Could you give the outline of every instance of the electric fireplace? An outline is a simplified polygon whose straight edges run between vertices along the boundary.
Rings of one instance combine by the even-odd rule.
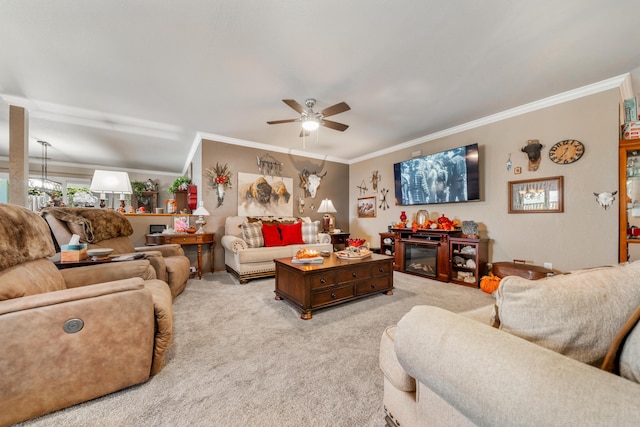
[[[438,268],[438,243],[423,242],[419,243],[405,242],[404,245],[404,272],[425,276],[432,278],[437,278]]]

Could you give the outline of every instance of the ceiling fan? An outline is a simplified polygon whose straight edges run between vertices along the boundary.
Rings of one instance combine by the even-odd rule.
[[[339,103],[324,109],[320,112],[314,112],[313,108],[316,102],[314,98],[310,98],[305,100],[306,109],[296,101],[291,99],[285,99],[282,101],[300,114],[300,118],[271,121],[266,122],[269,124],[278,124],[296,122],[301,122],[303,126],[299,137],[309,136],[309,132],[318,129],[319,125],[339,131],[344,131],[350,126],[340,123],[324,119],[326,117],[338,114],[350,110],[349,105],[344,102]]]

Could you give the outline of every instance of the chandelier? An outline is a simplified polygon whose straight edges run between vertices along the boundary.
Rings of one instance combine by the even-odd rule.
[[[48,194],[50,197],[55,192],[62,193],[62,184],[48,179],[47,163],[48,161],[48,147],[52,145],[45,141],[38,140],[37,142],[41,144],[42,150],[41,177],[27,180],[29,188]]]

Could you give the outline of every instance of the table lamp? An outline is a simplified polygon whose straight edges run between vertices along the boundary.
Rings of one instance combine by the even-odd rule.
[[[196,232],[196,234],[201,234],[205,232],[203,228],[203,227],[206,223],[204,216],[209,216],[210,214],[206,209],[204,206],[204,202],[200,200],[199,205],[199,207],[191,213],[196,216],[197,214],[198,218],[195,223],[200,225],[199,229]]]
[[[322,222],[323,232],[333,232],[335,229],[335,216],[331,214],[337,212],[331,200],[327,199],[323,199],[320,206],[317,211],[319,213],[324,213]]]
[[[102,201],[107,192],[112,194],[111,203],[111,211],[114,207],[114,194],[120,193],[121,208],[124,208],[124,195],[133,193],[130,180],[127,172],[100,170],[95,170],[90,187],[90,191],[94,193],[100,193],[101,203],[102,208]]]

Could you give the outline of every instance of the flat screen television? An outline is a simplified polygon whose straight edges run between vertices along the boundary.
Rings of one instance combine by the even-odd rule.
[[[479,160],[478,149],[478,143],[473,144],[415,158],[394,164],[394,181],[396,205],[413,205],[464,202],[480,200]]]

